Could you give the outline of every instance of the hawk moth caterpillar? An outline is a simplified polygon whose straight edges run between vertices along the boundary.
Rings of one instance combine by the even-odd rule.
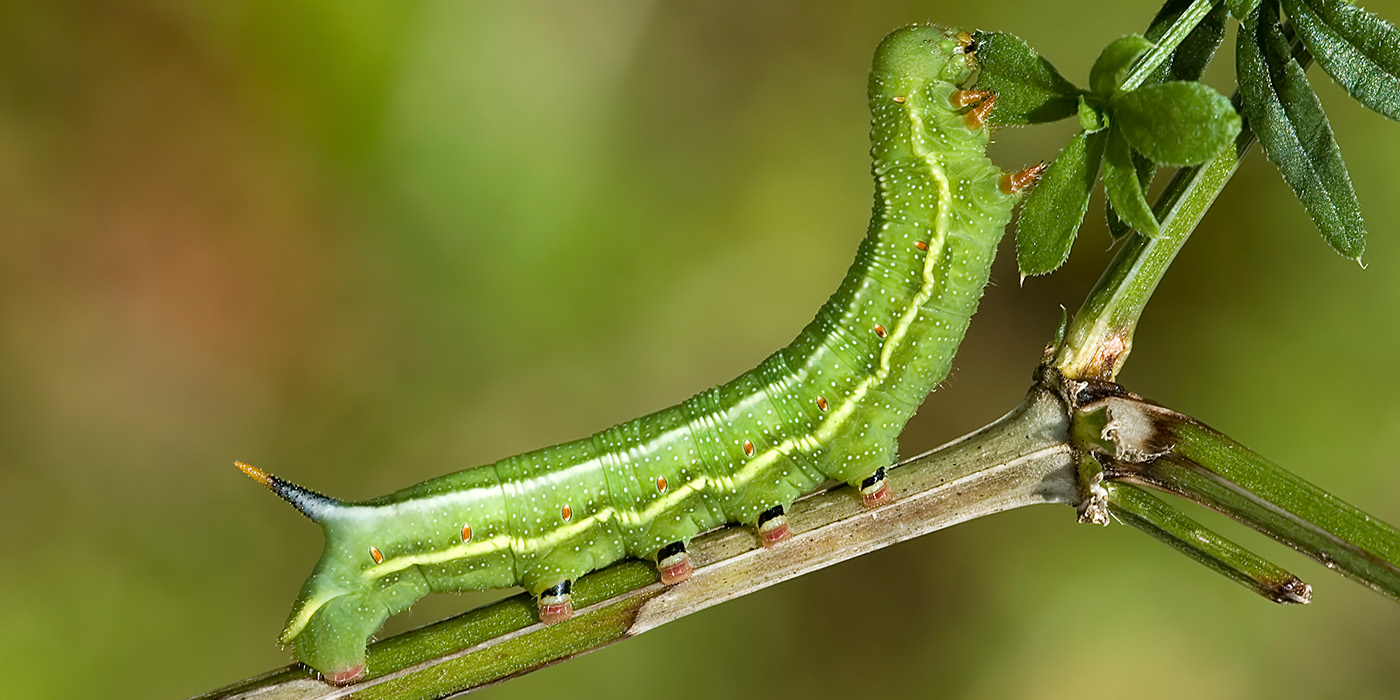
[[[1004,174],[988,160],[986,119],[996,95],[963,88],[975,70],[975,42],[968,33],[924,24],[894,31],[877,48],[868,88],[875,195],[871,224],[841,285],[794,341],[732,381],[702,392],[681,403],[578,440],[442,476],[376,499],[343,503],[239,462],[238,467],[324,528],[325,551],[298,597],[281,640],[295,646],[299,659],[334,683],[350,682],[364,672],[366,642],[389,615],[404,610],[427,593],[522,586],[539,600],[540,620],[549,623],[571,616],[570,586],[579,576],[627,557],[655,560],[664,583],[682,582],[692,570],[684,547],[699,533],[730,522],[753,525],[765,546],[774,546],[791,534],[784,513],[796,498],[832,478],[852,485],[871,508],[889,499],[884,468],[895,461],[898,435],[927,395],[945,378],[989,277],[992,258],[1021,190],[1035,181],[1041,166]]]

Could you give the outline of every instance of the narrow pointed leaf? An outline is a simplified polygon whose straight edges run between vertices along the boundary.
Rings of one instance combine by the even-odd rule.
[[[982,68],[976,87],[997,93],[998,99],[990,115],[991,123],[1001,125],[1024,125],[1054,121],[1074,116],[1077,112],[1080,89],[1066,79],[1048,62],[1023,41],[1014,35],[998,32],[979,32],[975,38],[978,45],[976,55]]]
[[[1223,41],[1229,15],[1226,4],[1216,5],[1179,46],[1168,63],[1158,70],[1148,82],[1153,83],[1174,80],[1198,81]],[[1156,43],[1163,37],[1171,26],[1192,4],[1194,0],[1171,0],[1157,13],[1144,36],[1150,41]]]
[[[1140,189],[1145,193],[1155,178],[1157,170],[1157,165],[1130,148],[1132,159],[1136,172]],[[1134,229],[1120,217],[1110,199],[1106,204],[1106,223],[1110,233],[1115,240],[1125,235]]]
[[[1174,165],[1193,165],[1205,162],[1232,144],[1240,129],[1241,119],[1226,97],[1208,86],[1197,82],[1174,81],[1145,86],[1121,95],[1113,102],[1111,119],[1132,145],[1146,157],[1158,163]]]
[[[1101,53],[1091,73],[1090,86],[1094,92],[1103,95],[1117,89],[1141,56],[1170,31],[1185,13],[1195,14],[1203,3],[1208,6],[1166,63],[1161,66],[1145,82],[1149,84],[1172,79],[1197,80],[1221,45],[1229,16],[1228,10],[1222,3],[1197,0],[1167,0],[1148,27],[1147,36],[1129,35],[1114,41]],[[1156,164],[1132,150],[1132,159],[1137,166],[1139,184],[1136,190],[1144,190],[1155,174]],[[1120,219],[1111,202],[1105,208],[1111,232],[1118,237],[1131,229]],[[1101,120],[1086,120],[1085,101],[1081,98],[1079,113],[1081,124],[1087,131],[1093,132],[1104,126]]]
[[[1394,120],[1400,120],[1400,30],[1372,13],[1339,0],[1285,0],[1284,4],[1290,18],[1310,53],[1326,72],[1359,102],[1376,112]]]
[[[1090,90],[1106,98],[1120,87],[1136,61],[1145,53],[1153,48],[1153,43],[1144,37],[1137,35],[1125,35],[1108,44],[1096,60],[1090,72]]]
[[[1274,163],[1331,246],[1345,257],[1359,259],[1365,248],[1365,229],[1354,190],[1327,117],[1278,25],[1276,11],[1266,3],[1244,23],[1238,36],[1237,66],[1244,111],[1269,160]]]
[[[1103,179],[1106,193],[1113,211],[1125,223],[1149,237],[1155,237],[1159,231],[1159,225],[1146,198],[1132,154],[1131,147],[1118,129],[1110,129],[1107,138]]]
[[[1105,217],[1106,225],[1113,240],[1118,240],[1132,231],[1132,227],[1121,219],[1113,206],[1111,200],[1105,204]]]
[[[1080,132],[1059,154],[1028,198],[1021,212],[1017,232],[1017,258],[1022,277],[1052,272],[1065,261],[1087,210],[1090,193],[1096,180],[1102,155],[1105,132],[1090,134]]]
[[[1176,80],[1198,81],[1222,44],[1230,13],[1224,3],[1214,6],[1195,28],[1178,47],[1168,62],[1159,68],[1145,83],[1152,84]],[[1153,19],[1143,36],[1154,43],[1161,40],[1176,21],[1193,5],[1195,0],[1168,0]],[[1156,174],[1157,164],[1133,149],[1132,158],[1138,175],[1139,189],[1145,192]],[[1116,240],[1132,230],[1131,226],[1120,217],[1111,199],[1105,207],[1107,228]]]
[[[1226,0],[1226,6],[1228,7],[1230,14],[1242,22],[1246,20],[1254,11],[1259,6],[1260,0]]]

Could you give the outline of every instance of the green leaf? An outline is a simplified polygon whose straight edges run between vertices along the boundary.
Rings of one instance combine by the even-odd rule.
[[[1330,76],[1361,104],[1393,120],[1400,120],[1400,34],[1395,27],[1370,12],[1338,0],[1285,0],[1284,4],[1290,18],[1310,53]]]
[[[1102,155],[1105,131],[1094,134],[1078,133],[1054,160],[1028,198],[1021,212],[1017,232],[1017,257],[1022,277],[1052,272],[1065,261],[1087,210],[1090,193],[1096,180]]]
[[[1079,95],[1082,91],[1059,74],[1053,66],[1015,35],[998,32],[978,32],[975,39],[978,45],[976,54],[982,68],[976,87],[997,93],[997,101],[990,115],[990,122],[1000,125],[1024,125],[1054,121],[1074,116],[1077,111]]]
[[[1239,133],[1241,120],[1227,98],[1208,86],[1195,82],[1174,81],[1144,86],[1119,96],[1112,104],[1112,119],[1131,144],[1148,158],[1159,163],[1174,165],[1195,165],[1210,159],[1230,145]]]
[[[1107,117],[1102,107],[1087,100],[1085,95],[1081,95],[1078,101],[1078,120],[1082,129],[1087,132],[1093,133],[1101,130],[1108,126]]]
[[[1230,13],[1224,4],[1216,4],[1177,48],[1169,61],[1158,69],[1145,83],[1150,84],[1175,80],[1198,81],[1222,43]],[[1159,42],[1187,10],[1194,4],[1194,0],[1168,0],[1153,19],[1144,35],[1151,43]],[[1156,175],[1157,165],[1129,147],[1137,175],[1139,190],[1145,192]],[[1132,230],[1132,226],[1121,219],[1111,199],[1105,206],[1106,225],[1114,238],[1120,238]]]
[[[1130,148],[1132,161],[1135,168],[1140,189],[1145,193],[1155,177],[1157,170],[1157,165]],[[1120,218],[1111,200],[1106,203],[1106,223],[1109,230],[1114,239],[1120,238],[1131,231],[1132,227]]]
[[[1159,231],[1158,223],[1146,198],[1131,148],[1119,129],[1109,129],[1105,154],[1104,187],[1115,216],[1121,215],[1122,221],[1149,237],[1155,237]]]
[[[1118,216],[1116,211],[1111,202],[1107,202],[1105,208],[1105,215],[1106,225],[1112,238],[1116,241],[1129,233],[1133,230],[1131,226],[1125,222]]]
[[[1164,82],[1170,80],[1198,81],[1223,41],[1229,15],[1228,8],[1223,4],[1215,6],[1177,48],[1170,61],[1161,68],[1149,79],[1149,83]],[[1161,9],[1145,33],[1145,37],[1154,43],[1160,41],[1170,27],[1192,4],[1194,0],[1170,0]]]
[[[1147,84],[1162,83],[1171,80],[1199,80],[1225,38],[1225,26],[1229,19],[1229,12],[1223,4],[1216,4],[1172,54],[1172,58],[1147,79]],[[1195,0],[1168,0],[1156,14],[1144,35],[1152,43],[1159,42],[1193,4]],[[1138,179],[1138,189],[1145,193],[1156,174],[1156,164],[1129,146],[1128,150],[1133,156],[1133,163]],[[1121,218],[1111,197],[1102,211],[1114,239],[1123,237],[1134,228]]]
[[[1260,0],[1226,0],[1226,4],[1231,15],[1243,22],[1254,12],[1256,7],[1258,7]]]
[[[1106,46],[1097,59],[1091,70],[1089,81],[1091,91],[1106,98],[1111,96],[1122,84],[1133,66],[1142,55],[1153,48],[1153,43],[1140,35],[1126,35],[1114,40]]]
[[[1332,247],[1347,258],[1359,259],[1365,247],[1365,228],[1352,184],[1328,120],[1278,24],[1277,11],[1266,3],[1245,22],[1238,35],[1237,68],[1244,111],[1267,156],[1276,166]]]

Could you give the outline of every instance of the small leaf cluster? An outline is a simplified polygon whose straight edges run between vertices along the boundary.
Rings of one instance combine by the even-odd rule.
[[[1365,232],[1355,194],[1327,119],[1303,72],[1310,55],[1357,100],[1391,119],[1400,119],[1400,34],[1385,21],[1342,0],[1215,0],[1207,10],[1202,0],[1167,0],[1144,34],[1120,37],[1104,48],[1090,72],[1088,89],[1074,85],[1022,40],[1010,34],[986,31],[977,35],[982,71],[977,87],[999,94],[990,120],[997,125],[1023,126],[1076,117],[1083,130],[1059,153],[1025,203],[1017,230],[1018,261],[1023,277],[1051,272],[1064,263],[1082,224],[1092,189],[1101,178],[1106,195],[1108,227],[1116,238],[1135,230],[1148,237],[1159,235],[1159,219],[1144,195],[1160,166],[1196,166],[1214,158],[1236,143],[1243,117],[1331,245],[1344,255],[1358,259],[1364,249]],[[1240,20],[1236,50],[1239,93],[1236,103],[1198,80],[1221,44],[1231,15]],[[1176,43],[1157,47],[1172,34]]]
[[[1124,85],[1134,67],[1156,45],[1150,37],[1167,19],[1156,21],[1148,35],[1129,35],[1116,39],[1104,48],[1091,70],[1087,90],[1073,85],[1022,40],[1004,33],[985,33],[977,38],[984,67],[978,86],[999,93],[994,119],[1003,124],[1032,124],[1075,116],[1083,130],[1060,152],[1024,205],[1017,232],[1018,261],[1023,276],[1049,273],[1066,260],[1088,209],[1090,194],[1101,172],[1115,233],[1125,233],[1128,226],[1150,237],[1158,234],[1158,221],[1144,193],[1159,164],[1183,166],[1202,163],[1233,144],[1242,122],[1227,97],[1196,80],[1220,43],[1225,18],[1223,5],[1213,21],[1198,28],[1201,39],[1190,43],[1192,50],[1164,65],[1139,86],[1126,90]]]
[[[1400,31],[1377,16],[1341,0],[1233,0],[1229,8],[1241,21],[1236,53],[1243,112],[1270,161],[1274,163],[1330,245],[1345,257],[1359,260],[1365,248],[1365,227],[1352,183],[1326,113],[1303,71],[1310,56],[1360,104],[1393,120],[1400,120]]]

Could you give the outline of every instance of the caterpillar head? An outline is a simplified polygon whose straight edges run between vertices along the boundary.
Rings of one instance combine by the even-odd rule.
[[[926,80],[941,80],[957,85],[964,84],[971,76],[976,66],[974,55],[976,44],[971,34],[962,30],[934,25],[912,25],[895,30],[884,39],[876,50],[874,61],[874,71],[899,75],[917,76]]]

